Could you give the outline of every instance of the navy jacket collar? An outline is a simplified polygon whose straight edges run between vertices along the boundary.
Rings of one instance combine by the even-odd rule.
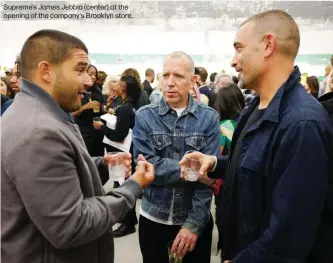
[[[288,79],[278,90],[269,105],[266,109],[264,114],[262,118],[262,121],[266,120],[277,123],[279,119],[279,115],[281,103],[282,98],[294,88],[295,88],[297,83],[299,83],[301,76],[298,66],[294,66],[294,70]],[[252,112],[254,109],[259,103],[260,99],[258,95],[256,95],[249,104],[248,108],[250,108],[248,112]]]

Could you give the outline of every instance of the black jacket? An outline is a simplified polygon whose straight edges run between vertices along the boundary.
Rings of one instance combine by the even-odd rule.
[[[149,82],[149,81],[146,80],[142,83],[144,87],[144,92],[145,90],[149,98],[150,96],[153,91],[153,90]]]
[[[325,94],[320,97],[319,97],[318,101],[321,103],[328,113],[333,124],[333,91],[330,92]]]

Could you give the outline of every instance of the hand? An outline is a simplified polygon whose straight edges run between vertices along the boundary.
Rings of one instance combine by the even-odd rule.
[[[120,164],[124,165],[126,170],[126,178],[127,178],[131,175],[132,167],[132,156],[130,153],[124,152],[119,152],[119,153],[111,155],[106,155],[103,157],[104,161],[105,164],[107,165],[112,164],[110,165]]]
[[[150,185],[153,181],[155,177],[154,172],[154,167],[151,163],[147,162],[143,156],[143,155],[140,154],[138,157],[138,166],[136,167],[136,171],[131,178],[141,185],[142,188],[145,188]]]
[[[231,261],[227,260],[222,263],[229,263]]]
[[[201,177],[205,176],[206,173],[211,171],[215,165],[216,163],[216,157],[214,156],[206,155],[202,153],[198,152],[191,152],[193,153],[186,154],[179,163],[179,164],[181,168],[181,178],[184,178],[185,169],[186,159],[189,158],[198,159],[201,164],[200,170],[199,173]]]
[[[217,185],[217,180],[215,179],[208,178],[206,174],[205,176],[203,176],[199,178],[199,182],[205,184],[214,190],[216,189]]]
[[[103,122],[99,121],[96,122],[95,120],[93,123],[94,128],[98,130],[100,130],[103,125],[104,125]]]
[[[188,251],[193,251],[195,247],[198,237],[198,235],[185,228],[182,228],[179,232],[172,246],[171,250],[171,254],[175,254],[179,257],[183,258]]]
[[[81,110],[84,110],[82,111],[96,108],[98,108],[100,107],[100,103],[97,101],[91,101],[81,107]]]

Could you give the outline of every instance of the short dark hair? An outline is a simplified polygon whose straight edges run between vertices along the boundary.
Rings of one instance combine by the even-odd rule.
[[[140,84],[137,79],[133,76],[129,75],[122,75],[120,81],[122,81],[126,83],[127,89],[127,93],[128,101],[132,103],[137,110],[139,102],[139,101],[141,94],[141,89]]]
[[[153,69],[149,68],[147,70],[146,68],[145,75],[146,77],[152,75],[150,74],[154,74],[155,73]]]
[[[317,77],[315,76],[311,76],[306,78],[306,81],[310,89],[310,94],[316,96],[318,95],[319,89],[319,82]]]
[[[217,93],[215,104],[215,108],[217,112],[218,112],[220,116],[220,120],[228,120],[226,119],[236,120],[239,116],[245,106],[245,100],[243,95],[241,91],[236,84],[232,83],[228,83],[225,87],[219,89]]]
[[[212,73],[210,75],[210,82],[214,82],[215,80],[215,78],[218,73],[216,72]]]
[[[38,31],[29,37],[24,44],[20,54],[20,64],[22,77],[29,78],[32,70],[36,69],[40,61],[47,61],[54,64],[58,64],[61,63],[67,59],[73,49],[79,49],[84,50],[88,55],[88,49],[82,41],[76,37],[61,31],[45,29]]]
[[[207,70],[203,67],[196,67],[195,70],[195,74],[198,75],[199,75],[200,79],[202,82],[206,82],[207,78],[208,78],[208,74]]]
[[[268,10],[257,14],[249,18],[244,22],[242,23],[240,27],[250,22],[254,22],[254,27],[253,32],[261,37],[263,33],[264,34],[270,32],[275,33],[278,44],[277,48],[280,53],[286,56],[294,58],[297,56],[300,44],[300,34],[298,26],[292,16],[286,12],[282,10]]]
[[[237,85],[239,81],[239,78],[237,76],[233,76],[232,79],[233,83],[235,83]]]

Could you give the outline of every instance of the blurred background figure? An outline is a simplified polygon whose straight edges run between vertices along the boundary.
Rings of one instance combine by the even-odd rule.
[[[149,98],[153,91],[153,90],[152,86],[151,86],[155,79],[155,73],[153,69],[149,68],[145,71],[145,79],[143,83],[142,83],[144,87],[144,92],[145,90]]]
[[[311,76],[306,78],[305,88],[309,94],[310,94],[316,98],[318,98],[319,88],[319,82],[317,77],[315,76]]]
[[[128,75],[135,77],[138,82],[139,82],[141,90],[141,94],[140,96],[138,108],[139,106],[139,108],[148,104],[149,104],[149,97],[147,93],[144,89],[143,84],[142,84],[139,72],[135,69],[133,68],[128,68],[123,72],[121,76]]]
[[[112,76],[108,77],[104,85],[106,91],[107,101],[105,109],[105,111],[109,112],[109,109],[113,109],[114,110],[117,106],[121,105],[122,99],[121,101],[120,92],[120,76],[118,75],[110,75]]]
[[[93,125],[93,120],[95,117],[99,117],[105,113],[103,102],[104,101],[102,91],[96,83],[98,74],[97,68],[93,65],[89,65],[87,71],[91,81],[91,83],[87,83],[86,88],[86,92],[82,100],[82,104],[81,108],[77,111],[72,113],[76,123],[79,127],[83,138],[89,153],[93,157],[100,156],[104,156],[103,133],[95,129]]]
[[[0,83],[1,99],[1,107],[9,100],[13,98],[13,94],[10,87],[10,83],[7,77],[1,77]]]
[[[232,83],[233,83],[232,77],[230,75],[223,73],[221,73],[217,75],[215,79],[216,90],[214,91],[218,92],[219,89],[225,87],[227,84]]]
[[[157,82],[155,88],[151,94],[149,98],[151,104],[152,103],[158,103],[163,96],[163,75],[164,74],[161,73],[157,74]]]

